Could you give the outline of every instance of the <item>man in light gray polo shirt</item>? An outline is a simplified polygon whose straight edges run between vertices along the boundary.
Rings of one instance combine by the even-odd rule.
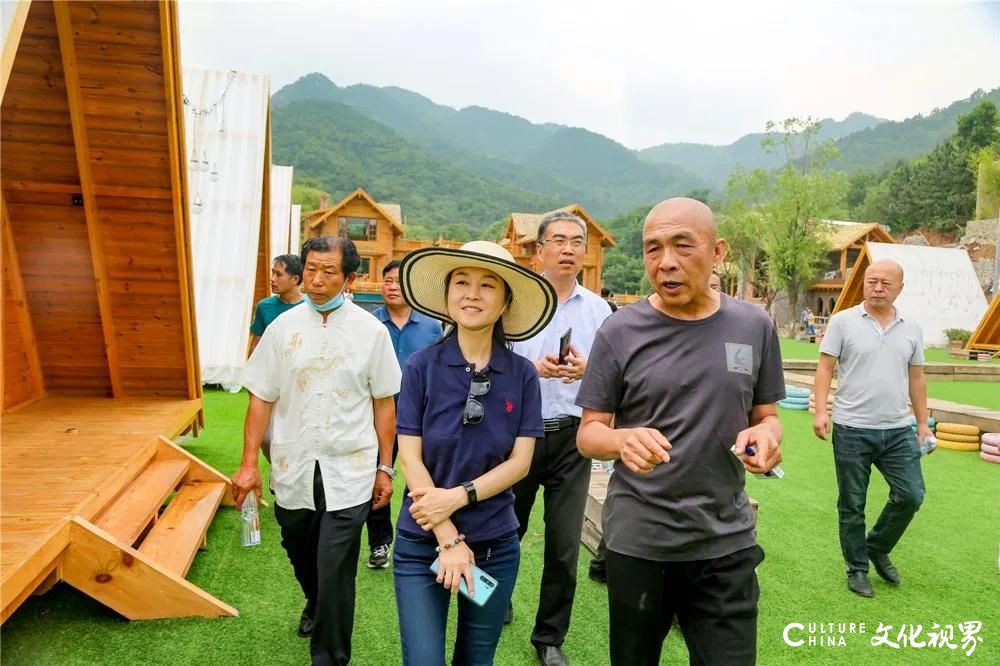
[[[838,389],[834,399],[832,437],[839,494],[838,503],[840,542],[847,567],[848,589],[862,597],[871,597],[874,593],[867,575],[869,558],[881,578],[893,585],[899,585],[899,575],[889,556],[919,508],[925,492],[917,440],[931,436],[928,418],[922,332],[918,324],[892,306],[903,287],[903,268],[893,260],[882,260],[872,263],[865,272],[862,303],[832,317],[820,347],[820,358],[815,380],[816,405],[826,404],[835,365],[839,364]],[[880,471],[890,487],[888,500],[872,530],[865,536],[865,504],[872,464]],[[825,410],[818,410],[814,422],[814,433],[823,440],[830,432],[830,420]],[[909,398],[918,426],[916,438],[910,427]]]

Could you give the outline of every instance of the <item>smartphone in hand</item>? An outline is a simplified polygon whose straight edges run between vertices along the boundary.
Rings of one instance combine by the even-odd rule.
[[[471,568],[474,584],[475,595],[470,597],[464,575],[460,578],[459,589],[460,593],[474,603],[480,606],[484,606],[498,587],[498,582],[491,576],[479,568],[474,565]],[[430,565],[430,569],[434,574],[438,573],[440,566],[440,559],[438,558]]]
[[[569,353],[571,341],[571,335],[572,329],[570,326],[560,338],[560,345],[558,359],[558,365],[566,365],[566,358]]]

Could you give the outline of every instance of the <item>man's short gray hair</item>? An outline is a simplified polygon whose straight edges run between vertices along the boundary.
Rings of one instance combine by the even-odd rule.
[[[579,216],[568,211],[555,211],[545,215],[540,221],[537,234],[537,242],[543,242],[548,226],[555,222],[559,222],[563,221],[574,222],[581,227],[585,240],[587,236],[587,227],[585,221]]]

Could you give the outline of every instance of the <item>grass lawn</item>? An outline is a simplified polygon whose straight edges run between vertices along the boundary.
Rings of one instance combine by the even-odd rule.
[[[1000,411],[1000,382],[948,381],[929,381],[928,386],[928,397],[941,399],[964,404],[977,406]]]
[[[876,598],[864,600],[847,592],[837,536],[836,489],[829,445],[812,437],[809,413],[781,411],[786,429],[784,479],[779,481],[748,480],[749,493],[760,501],[759,539],[768,556],[759,569],[761,590],[758,657],[761,664],[881,664],[1000,663],[1000,575],[996,566],[1000,525],[996,515],[1000,468],[983,462],[975,454],[940,450],[924,461],[927,500],[893,555],[904,581],[897,590],[873,576]],[[294,632],[303,602],[280,544],[272,510],[264,509],[263,545],[248,549],[239,547],[238,513],[222,509],[210,530],[207,550],[196,558],[189,580],[241,610],[238,619],[128,622],[64,584],[42,597],[31,597],[3,627],[3,663],[12,665],[159,664],[308,664],[308,644]],[[363,666],[401,663],[391,571],[372,572],[361,564],[358,573],[358,594],[353,663]],[[516,620],[503,634],[496,664],[517,666],[535,663],[529,639],[542,557],[540,511],[536,511],[524,550],[515,600]],[[585,577],[589,553],[581,552],[580,577],[572,627],[564,648],[577,666],[606,665],[607,606],[605,588]],[[186,447],[227,474],[238,463],[245,396],[211,392],[206,396],[208,429]],[[956,646],[961,646],[957,623],[982,620],[981,642],[969,659],[961,650],[872,647],[871,639],[880,622],[891,625],[893,641],[903,624],[924,625],[923,640],[932,623],[956,625]],[[865,635],[845,635],[846,647],[789,647],[782,641],[782,629],[789,623],[865,623]],[[672,632],[665,647],[662,664],[687,663],[682,636]],[[869,499],[869,518],[873,521],[888,491],[880,476],[874,474]]]
[[[819,344],[787,338],[780,338],[780,344],[783,359],[796,360],[816,360],[819,355]],[[966,364],[978,364],[980,361],[972,361],[965,358],[957,358],[951,357],[948,349],[929,347],[925,349],[925,358],[928,362]],[[988,362],[995,364],[1000,364],[1000,359],[995,359]]]
[[[964,404],[1000,410],[1000,382],[938,381],[930,380],[928,384],[928,397],[941,399]],[[819,354],[817,344],[782,338],[780,342],[783,359],[808,360],[815,360]],[[951,362],[945,349],[929,348],[925,350],[926,360],[934,362]],[[967,363],[976,363],[971,361],[963,361]],[[964,362],[959,358],[958,363]]]

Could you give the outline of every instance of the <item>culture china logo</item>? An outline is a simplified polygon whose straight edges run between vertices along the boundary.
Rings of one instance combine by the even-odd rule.
[[[982,621],[966,621],[955,624],[940,624],[934,621],[928,625],[903,623],[897,627],[880,621],[872,632],[865,623],[825,623],[811,622],[807,623],[791,622],[784,627],[782,635],[785,644],[795,649],[834,648],[866,644],[873,648],[893,650],[924,649],[947,651],[960,651],[971,657],[978,645],[983,642]]]

